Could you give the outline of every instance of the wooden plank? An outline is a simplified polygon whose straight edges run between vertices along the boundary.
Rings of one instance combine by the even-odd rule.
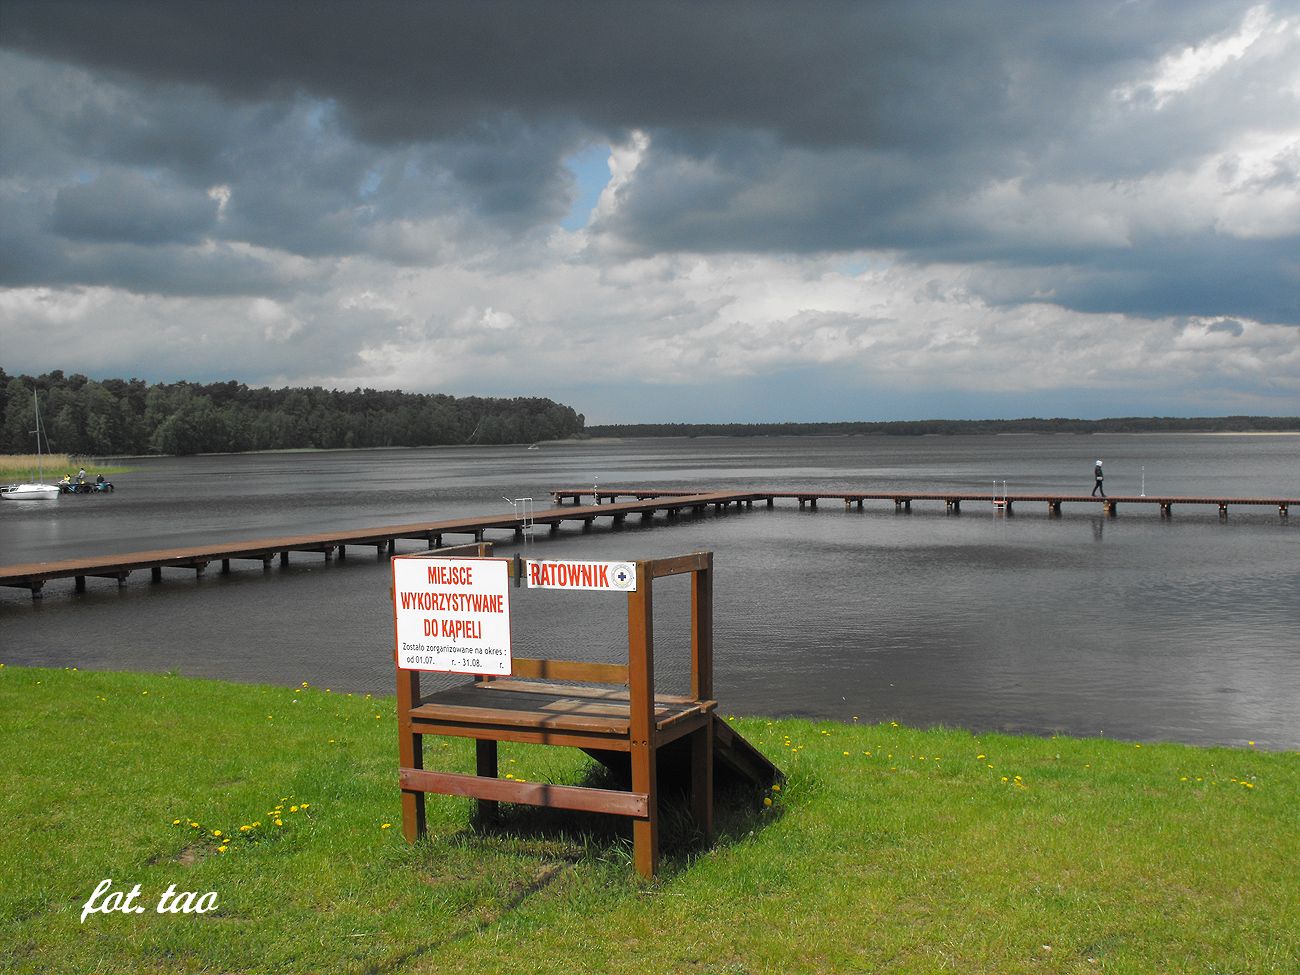
[[[692,755],[691,760],[691,798],[693,815],[707,845],[712,843],[714,826],[713,798],[714,794],[714,750],[715,746],[713,732],[714,722],[710,719],[694,735],[691,742]]]
[[[501,801],[568,810],[611,814],[643,819],[648,815],[649,798],[645,793],[630,792],[487,778],[457,773],[439,772],[404,767],[398,770],[401,789],[459,796],[495,802]]]
[[[646,817],[633,823],[634,858],[636,868],[643,877],[654,877],[659,857],[659,842],[655,732],[653,725],[654,671],[652,577],[649,564],[643,561],[636,564],[637,590],[628,594],[629,685],[631,720],[629,734],[632,783],[633,791],[648,796]]]
[[[650,570],[652,578],[657,578],[702,570],[708,566],[710,559],[709,553],[699,552],[688,555],[653,560],[650,564]]]
[[[512,677],[521,678],[566,680],[623,685],[628,683],[628,669],[626,665],[620,664],[514,657],[511,662]]]
[[[691,694],[696,700],[711,699],[713,695],[713,580],[712,553],[706,553],[706,564],[693,574],[691,582]]]
[[[599,688],[560,684],[534,683],[526,681],[516,681],[512,678],[498,678],[489,684],[485,683],[478,686],[477,690],[506,690],[526,693],[580,696],[609,700],[629,701],[629,692],[623,688]],[[696,704],[696,699],[690,696],[656,693],[655,700],[657,705],[679,705],[688,706]]]
[[[712,711],[700,711],[693,713],[670,725],[657,730],[656,737],[656,748],[661,748],[685,736],[693,733],[714,717]]]
[[[476,758],[476,776],[481,779],[496,779],[498,775],[498,743],[496,739],[480,739],[475,742]],[[478,813],[481,819],[494,819],[498,811],[497,802],[489,799],[478,799]]]
[[[626,752],[630,750],[626,735],[601,736],[597,734],[548,729],[542,730],[486,725],[466,725],[434,721],[422,722],[413,724],[413,732],[418,735],[441,735],[479,740],[507,741],[516,743],[568,747],[603,751]]]
[[[550,713],[533,710],[528,711],[431,703],[425,703],[411,709],[410,714],[413,720],[434,720],[464,725],[487,724],[509,727],[581,731],[625,736],[630,724],[628,717],[591,716],[580,713]]]
[[[682,721],[698,717],[709,713],[715,710],[717,705],[716,701],[704,701],[696,702],[694,707],[664,714],[656,712],[655,726],[657,731],[661,732],[674,726]]]
[[[419,697],[419,671],[409,671],[397,669],[397,707],[399,746],[399,762],[402,767],[422,768],[423,764],[423,738],[413,732],[410,711],[411,706]],[[402,826],[405,839],[409,842],[414,842],[426,834],[427,827],[425,801],[422,793],[402,791]]]

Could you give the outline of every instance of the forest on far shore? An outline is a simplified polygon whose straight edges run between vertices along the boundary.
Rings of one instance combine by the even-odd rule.
[[[40,376],[9,375],[0,367],[0,453],[34,454],[32,394],[39,394],[45,450],[72,455],[107,457],[154,453],[174,455],[265,450],[525,443],[580,437],[705,437],[1006,434],[1011,433],[1245,433],[1300,432],[1300,417],[1235,416],[1213,417],[1130,417],[1099,419],[1041,418],[1018,419],[732,423],[651,423],[586,425],[583,413],[544,397],[484,398],[370,389],[330,390],[319,387],[253,388],[236,381],[203,384],[187,382],[149,384],[139,379],[93,379],[56,370]]]
[[[0,368],[0,453],[34,454],[33,390],[38,393],[46,450],[73,455],[116,456],[155,453],[172,455],[305,448],[349,448],[467,444],[527,443],[575,436],[583,431],[584,417],[569,407],[544,398],[484,398],[359,389],[348,392],[320,388],[252,388],[235,381],[206,384],[184,382],[149,384],[140,379],[95,381],[77,373],[66,377],[60,370],[39,376],[11,376]]]
[[[967,420],[859,421],[826,422],[604,424],[585,426],[585,433],[591,437],[691,437],[816,436],[895,435],[899,436],[1028,433],[1197,433],[1300,432],[1300,417],[1228,416],[1191,418],[1169,417],[1133,417],[1100,419],[1038,418]]]

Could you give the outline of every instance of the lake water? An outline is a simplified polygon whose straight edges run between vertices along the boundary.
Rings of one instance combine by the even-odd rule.
[[[1175,507],[1173,519],[1159,519],[1157,508],[1124,507],[1111,519],[1092,506],[1066,504],[1062,518],[1048,518],[1045,505],[1021,504],[1010,518],[970,503],[955,517],[940,503],[917,502],[909,515],[882,501],[851,512],[832,501],[813,512],[782,501],[775,507],[611,527],[604,519],[586,534],[575,525],[524,544],[537,556],[629,560],[708,549],[715,552],[716,690],[724,711],[1126,738],[1300,749],[1300,510],[1285,520],[1272,508],[1234,508],[1224,522],[1213,507]],[[550,488],[599,484],[707,488],[751,487],[984,492],[1006,479],[1010,493],[1089,493],[1093,460],[1105,459],[1107,493],[1180,495],[1300,496],[1300,436],[1086,436],[885,437],[658,440],[545,446],[268,454],[136,461],[111,496],[63,497],[54,503],[0,503],[0,565],[511,511],[504,498],[532,497],[546,508]],[[122,590],[111,580],[89,580],[88,592],[75,595],[70,581],[51,581],[41,602],[21,590],[0,590],[0,660],[11,664],[177,672],[233,680],[326,686],[336,691],[391,693],[394,677],[388,566],[370,550],[353,548],[343,562],[297,553],[287,568],[238,561],[230,575],[166,570],[160,585],[137,572]],[[512,590],[515,653],[613,661],[624,651],[625,609],[618,596]],[[687,591],[681,580],[663,580],[655,592],[657,681],[663,691],[685,689]],[[522,548],[500,532],[498,555]]]

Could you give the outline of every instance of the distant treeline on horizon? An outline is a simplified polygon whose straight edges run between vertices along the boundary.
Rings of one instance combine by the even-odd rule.
[[[878,434],[903,436],[934,435],[1027,433],[1073,433],[1077,434],[1161,432],[1167,433],[1278,432],[1300,432],[1300,417],[1229,416],[1189,418],[1165,417],[1130,417],[1093,420],[1060,418],[1030,418],[1003,420],[965,420],[867,421],[769,423],[684,423],[587,425],[584,432],[591,437],[690,437],[713,436],[741,437],[764,436],[844,436]]]
[[[334,448],[523,443],[571,437],[583,432],[584,417],[569,407],[544,398],[485,398],[356,389],[350,392],[312,388],[252,388],[234,381],[206,384],[185,382],[149,384],[140,379],[95,381],[77,373],[67,377],[59,370],[37,377],[8,375],[0,368],[0,453],[34,454],[33,390],[39,394],[42,426],[48,441],[41,448],[67,454],[107,456],[155,453],[174,455],[304,448]]]

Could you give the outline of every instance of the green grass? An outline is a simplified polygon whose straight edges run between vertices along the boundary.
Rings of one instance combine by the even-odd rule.
[[[743,719],[734,724],[788,772],[788,781],[767,809],[753,796],[731,796],[720,811],[722,836],[710,850],[693,847],[688,817],[670,808],[668,852],[660,880],[645,884],[633,874],[625,824],[596,817],[574,819],[512,806],[498,827],[475,826],[468,800],[429,797],[430,841],[409,847],[400,835],[394,702],[311,689],[249,686],[174,677],[9,667],[0,674],[0,972],[998,972],[1296,972],[1300,950],[1300,843],[1297,833],[1300,763],[1296,754],[1093,740],[976,735],[954,730]],[[503,772],[536,780],[579,782],[592,775],[585,757],[569,750],[502,746]],[[122,890],[140,883],[143,914],[81,916],[82,906],[103,878]],[[218,908],[205,915],[157,914],[157,898],[173,883],[178,891],[218,892]],[[429,738],[429,765],[472,771],[472,751],[465,742]]]

